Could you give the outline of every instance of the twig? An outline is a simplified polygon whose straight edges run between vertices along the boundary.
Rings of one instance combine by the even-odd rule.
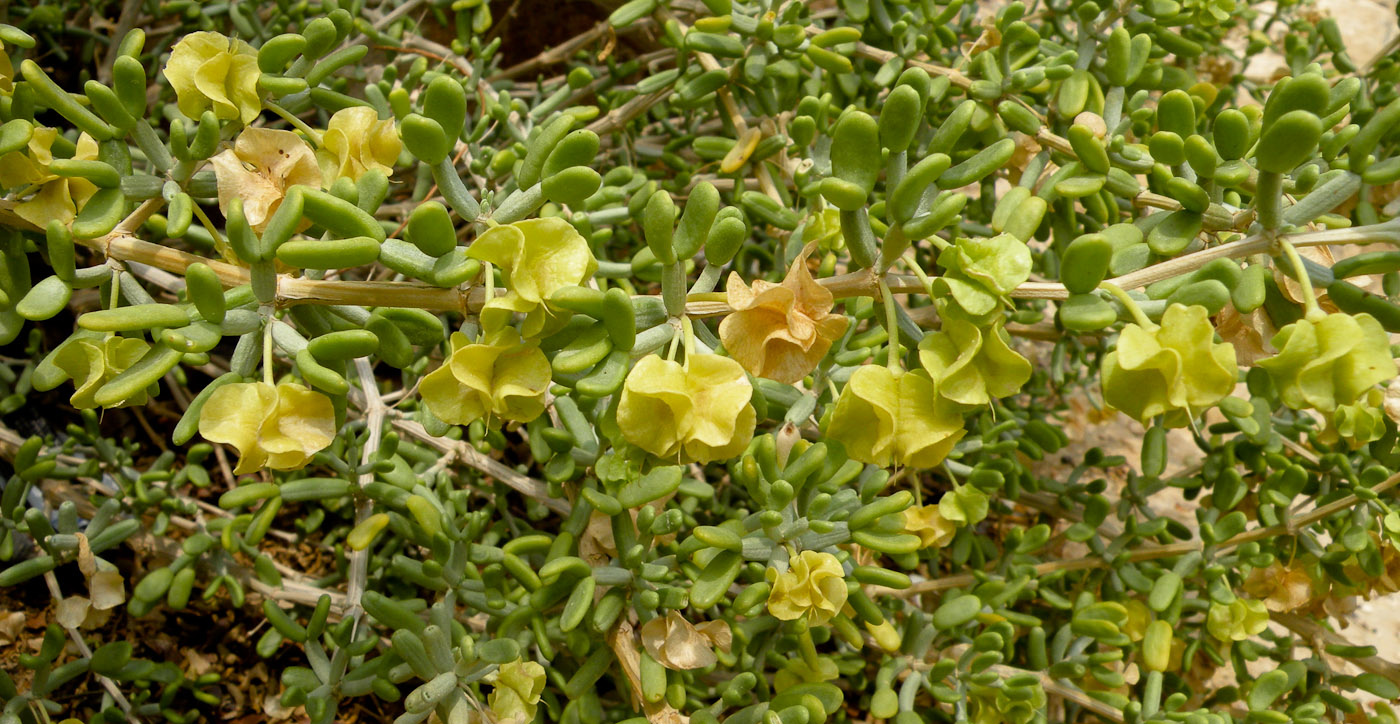
[[[1340,511],[1353,507],[1363,500],[1358,495],[1351,494],[1301,515],[1288,523],[1258,528],[1232,537],[1213,546],[1217,551],[1224,553],[1244,544],[1276,537],[1294,535],[1299,530]],[[974,585],[979,578],[972,574],[957,574],[914,583],[905,589],[892,589],[880,587],[869,587],[872,592],[901,598]],[[1203,550],[1204,546],[1199,541],[1183,541],[1166,545],[1139,548],[1127,554],[1127,561],[1134,562],[1169,558]],[[1088,556],[1075,559],[1042,563],[1034,567],[1037,577],[1053,573],[1095,569],[1112,566],[1119,558],[1110,559],[1099,556]],[[1377,495],[1400,484],[1400,474],[1396,474],[1369,489],[1371,494]]]
[[[355,364],[365,405],[366,439],[361,458],[361,464],[367,466],[373,462],[379,451],[387,409],[378,391],[375,376],[367,358],[356,358]],[[369,552],[367,547],[350,551],[348,583],[345,605],[345,611],[354,619],[354,629],[357,633],[363,617],[361,599],[366,589]],[[356,506],[356,525],[360,524],[373,513],[373,501],[361,493]],[[359,476],[358,486],[362,488],[373,481],[374,475],[371,470]]]
[[[432,311],[479,311],[486,301],[484,288],[469,284],[453,288],[441,288],[418,282],[377,282],[317,280],[279,274],[276,299],[281,306],[300,304],[347,304],[425,309]],[[137,262],[182,275],[188,266],[199,261],[209,265],[227,288],[249,283],[247,269],[135,238],[133,231],[164,203],[158,198],[146,201],[109,235],[78,242],[106,252],[110,258]],[[1261,234],[1222,244],[1168,260],[1107,281],[1123,289],[1135,289],[1197,269],[1219,258],[1242,258],[1272,250],[1277,240]],[[1400,219],[1363,227],[1304,232],[1281,236],[1297,247],[1385,242],[1400,243]],[[868,269],[817,280],[838,298],[877,295],[881,279]],[[1068,298],[1069,292],[1058,282],[1026,282],[1010,293],[1013,298],[1059,300]],[[926,291],[921,281],[913,275],[885,274],[884,279],[893,293],[917,293]],[[687,303],[687,314],[693,317],[721,316],[733,310],[722,301],[698,301]],[[33,230],[32,225],[15,215],[11,202],[0,202],[0,223]]]
[[[99,78],[102,82],[110,84],[112,80],[113,67],[119,54],[119,50],[122,39],[134,28],[143,0],[124,0],[117,22],[113,28],[104,58],[99,71]]]
[[[487,78],[492,83],[527,74],[568,60],[575,52],[607,34],[611,25],[604,19],[587,30],[559,44],[548,48],[534,57],[516,64]],[[637,30],[651,25],[650,19],[644,18],[625,29],[629,31]]]
[[[418,422],[397,417],[392,424],[417,439],[454,458],[464,464],[493,478],[528,497],[535,499],[556,513],[566,516],[573,508],[569,502],[549,495],[547,485],[522,474],[499,462],[480,453],[468,443],[432,436]]]
[[[989,667],[1006,678],[1028,674],[1036,675],[1047,694],[1066,699],[1087,710],[1109,721],[1121,723],[1125,721],[1123,713],[1113,706],[1095,699],[1080,689],[1052,678],[1046,672],[1026,670],[999,664]]]
[[[1318,622],[1293,613],[1283,612],[1271,613],[1271,619],[1306,639],[1316,648],[1323,648],[1317,644],[1328,645],[1353,646],[1351,642]],[[1346,659],[1364,671],[1381,676],[1400,686],[1400,665],[1378,656],[1367,656]]]
[[[662,88],[649,94],[641,95],[631,99],[621,106],[610,111],[602,117],[590,124],[587,128],[600,136],[612,133],[625,127],[627,123],[643,114],[655,104],[668,97],[673,92],[672,84],[668,84]]]

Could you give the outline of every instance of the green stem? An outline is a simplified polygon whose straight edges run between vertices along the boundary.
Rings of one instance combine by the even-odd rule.
[[[264,101],[265,107],[281,117],[308,137],[317,148],[322,147],[322,136],[320,132],[312,128],[303,121],[278,104],[271,101]]]
[[[696,282],[690,289],[689,294],[695,294],[708,293],[717,289],[723,270],[721,265],[706,265],[702,270]]]
[[[1297,281],[1302,288],[1306,317],[1310,320],[1316,320],[1326,315],[1318,304],[1311,280],[1300,256],[1294,246],[1286,240],[1280,238],[1279,243],[1285,255],[1293,268]]]
[[[231,263],[235,263],[237,258],[222,235],[207,214],[198,203],[192,203],[193,213],[213,239],[217,250],[223,258]]]
[[[803,630],[799,637],[799,641],[802,655],[807,666],[815,672],[820,670],[820,660],[809,628]]]
[[[900,347],[896,308],[892,293],[883,277],[879,283],[882,299],[885,306],[885,323],[888,335],[888,351],[887,368],[892,372],[898,374],[902,369],[900,362]]]
[[[1277,173],[1260,171],[1257,180],[1255,198],[1255,207],[1260,225],[1266,230],[1271,231],[1276,230],[1280,225],[1281,219],[1283,184],[1283,175]]]
[[[1111,293],[1130,313],[1138,325],[1148,330],[1155,330],[1158,326],[1150,320],[1142,310],[1134,299],[1118,286],[1109,282],[1102,282],[1099,287]]]
[[[670,339],[666,357],[667,361],[673,361],[680,344],[681,336],[673,334]],[[668,321],[667,325],[670,326]]]
[[[685,357],[685,363],[687,370],[690,361],[695,353],[695,337],[693,323],[689,316],[683,316],[680,318],[683,334],[683,338]]]
[[[916,276],[924,287],[926,292],[930,298],[934,297],[934,293],[932,279],[917,263],[914,259],[912,254],[906,254],[900,258],[905,267]]]
[[[263,374],[264,382],[269,385],[273,385],[273,347],[272,330],[275,319],[269,314],[264,321],[263,358]]]
[[[684,315],[687,291],[683,262],[678,261],[663,266],[662,283],[662,300],[668,316],[675,317]]]

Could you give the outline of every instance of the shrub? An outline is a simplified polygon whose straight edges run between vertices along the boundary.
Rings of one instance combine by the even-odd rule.
[[[992,11],[958,0],[842,0],[832,3],[631,0],[534,57],[502,42],[505,25],[545,36],[555,7],[488,2],[321,3],[128,4],[110,25],[65,25],[76,4],[11,7],[0,68],[0,382],[12,471],[0,502],[0,592],[48,611],[46,632],[0,677],[1,723],[210,718],[233,683],[182,668],[180,655],[90,625],[112,615],[129,627],[158,611],[227,616],[280,680],[280,704],[327,723],[368,702],[398,722],[731,722],[1249,722],[1396,721],[1389,707],[1360,702],[1400,695],[1397,667],[1332,627],[1359,599],[1395,591],[1400,525],[1393,332],[1400,331],[1400,252],[1346,247],[1397,244],[1397,55],[1358,66],[1346,55],[1336,22],[1301,4],[1011,2]],[[1243,58],[1277,52],[1288,75],[1262,84],[1235,72]],[[1127,430],[1141,456],[1098,444],[1103,429]]]

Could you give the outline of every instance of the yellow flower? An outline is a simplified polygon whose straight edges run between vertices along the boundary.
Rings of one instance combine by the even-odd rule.
[[[216,176],[220,211],[226,213],[230,202],[236,198],[242,199],[245,217],[253,230],[260,232],[265,228],[268,220],[281,204],[288,190],[295,185],[304,185],[320,189],[321,175],[313,150],[294,132],[259,128],[247,128],[240,133],[233,147],[214,156],[211,160]]]
[[[848,322],[844,315],[832,315],[833,299],[831,292],[814,280],[807,266],[808,247],[792,264],[781,285],[757,279],[747,287],[737,273],[730,273],[727,289],[729,305],[735,310],[724,319],[719,328],[720,337],[728,353],[752,374],[788,384],[795,383],[810,373],[827,353],[832,343],[845,332]]]
[[[104,339],[76,338],[62,346],[53,357],[53,363],[74,381],[75,391],[70,400],[70,404],[79,409],[89,409],[97,406],[94,397],[99,388],[143,357],[150,347],[143,339],[111,336]],[[148,398],[147,391],[143,389],[131,397],[114,406],[144,405]]]
[[[641,626],[639,632],[644,646],[651,657],[667,668],[674,670],[688,670],[708,667],[716,663],[717,659],[714,648],[729,652],[732,642],[732,633],[728,623],[721,621],[707,621],[694,626],[675,610],[670,610],[663,616],[657,616]]]
[[[1158,415],[1164,415],[1167,427],[1182,427],[1203,410],[1217,403],[1234,389],[1237,380],[1236,349],[1229,343],[1214,343],[1215,333],[1205,307],[1171,304],[1165,312],[1160,325],[1149,329],[1137,324],[1126,324],[1120,334],[1116,349],[1104,357],[1102,364],[1102,385],[1105,401],[1111,406],[1144,423]]]
[[[1374,386],[1392,378],[1397,374],[1397,363],[1391,356],[1389,335],[1379,322],[1369,314],[1352,315],[1338,312],[1316,319],[1305,318],[1283,328],[1270,340],[1279,353],[1259,361],[1259,365],[1269,372],[1284,404],[1293,409],[1311,409],[1330,414],[1340,406],[1355,404]]]
[[[201,411],[199,429],[201,435],[212,442],[229,444],[239,451],[240,458],[234,474],[251,473],[265,466],[281,471],[303,468],[315,453],[329,445],[335,435],[333,407],[329,397],[295,383],[283,383],[276,386],[263,382],[227,384],[217,389],[209,398]]]
[[[229,38],[218,33],[205,31],[188,34],[173,46],[164,74],[176,93],[178,107],[185,116],[196,120],[207,110],[212,109],[218,118],[250,123],[261,113],[262,105],[257,86],[260,75],[256,51],[245,41]]]
[[[627,441],[661,458],[690,462],[706,462],[731,458],[740,454],[751,441],[757,415],[751,403],[752,386],[740,365],[732,359],[712,354],[701,354],[688,358],[686,366],[653,355],[641,359],[629,373],[624,385],[616,416],[619,427]]]
[[[552,371],[548,359],[534,342],[522,342],[513,329],[508,329],[488,343],[470,344],[461,333],[452,335],[453,352],[448,362],[424,377],[419,388],[421,397],[432,413],[449,424],[467,424],[490,415],[507,420],[529,423],[545,410],[544,395],[550,383]]]
[[[823,625],[842,609],[846,601],[848,592],[843,569],[836,557],[829,553],[808,550],[790,557],[788,571],[776,574],[768,600],[768,611],[779,620],[793,620],[806,616],[809,625]]]
[[[403,146],[393,120],[379,120],[377,112],[372,108],[357,106],[340,110],[332,116],[322,137],[321,147],[316,154],[322,173],[324,183],[328,186],[338,178],[345,177],[358,181],[367,171],[378,170],[389,176]]]
[[[1015,395],[1032,375],[1031,363],[1012,349],[1000,318],[984,329],[955,316],[943,318],[942,329],[929,332],[919,344],[920,363],[935,381],[939,396],[958,404],[973,407],[989,405],[992,399]]]
[[[496,724],[524,724],[534,719],[546,679],[545,668],[533,661],[518,660],[499,665],[493,683],[494,688],[487,699]]]
[[[930,468],[939,464],[964,434],[962,417],[952,405],[937,395],[934,383],[924,371],[892,372],[883,366],[867,365],[856,370],[851,376],[837,401],[828,426],[829,437],[842,443],[851,459],[884,467],[894,463],[919,468]]]
[[[598,265],[585,239],[568,221],[555,217],[526,220],[492,227],[478,236],[468,248],[468,256],[497,266],[508,273],[508,294],[488,301],[481,314],[483,327],[488,330],[500,329],[515,312],[528,314],[521,331],[527,337],[538,337],[555,318],[545,303],[559,288],[579,285],[591,277]]]
[[[24,152],[12,152],[0,157],[0,184],[8,187],[35,190],[32,196],[14,207],[15,214],[42,229],[51,220],[58,220],[66,225],[71,223],[80,209],[97,190],[96,186],[86,179],[61,177],[51,172],[49,166],[53,159],[52,146],[58,136],[57,128],[36,127]],[[77,160],[97,160],[98,150],[96,141],[83,133],[78,140],[73,158]]]
[[[919,537],[923,548],[935,547],[940,548],[946,546],[952,541],[957,529],[956,524],[941,515],[938,504],[930,504],[925,506],[908,508],[903,512],[905,532]]]

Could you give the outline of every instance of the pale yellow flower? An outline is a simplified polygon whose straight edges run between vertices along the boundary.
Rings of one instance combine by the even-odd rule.
[[[93,183],[83,178],[58,176],[48,169],[53,159],[52,146],[59,136],[56,128],[36,127],[25,150],[8,153],[0,158],[0,185],[21,189],[32,189],[32,195],[26,192],[28,199],[17,204],[14,208],[15,213],[32,224],[42,229],[52,220],[58,220],[66,225],[71,223],[80,209],[98,189]],[[97,142],[86,134],[81,134],[78,140],[73,158],[77,160],[96,160],[98,155]]]
[[[1242,641],[1251,636],[1261,633],[1268,625],[1270,618],[1265,604],[1257,600],[1237,599],[1230,604],[1212,603],[1208,611],[1206,626],[1208,631],[1221,642]]]
[[[209,398],[201,411],[199,429],[201,435],[212,442],[229,444],[239,451],[240,457],[234,474],[250,473],[265,466],[282,471],[303,468],[314,454],[329,445],[335,435],[334,412],[330,398],[296,383],[283,383],[276,386],[263,382],[227,384],[217,389]]]
[[[793,620],[806,616],[809,625],[824,625],[845,606],[848,593],[842,566],[835,556],[829,553],[807,550],[791,557],[787,571],[776,575],[768,599],[768,611],[780,620]]]
[[[941,515],[938,503],[904,509],[903,515],[905,532],[919,537],[922,548],[934,547],[939,548],[946,546],[951,542],[957,530],[957,525]]]
[[[215,32],[204,31],[185,35],[172,49],[164,74],[176,93],[178,107],[185,116],[196,120],[207,110],[212,110],[219,119],[242,121],[245,125],[252,122],[261,113],[262,105],[257,86],[261,73],[257,61],[257,51],[244,41],[227,37]]]
[[[638,361],[626,379],[616,415],[618,425],[627,440],[657,457],[684,462],[705,462],[728,459],[739,455],[751,440],[756,422],[756,413],[751,403],[752,387],[740,364],[731,359],[712,354],[700,354],[689,358],[685,366],[651,354]]]
[[[521,333],[527,337],[537,337],[557,320],[545,302],[560,288],[580,285],[592,276],[598,266],[587,241],[569,222],[557,217],[545,217],[494,226],[479,235],[466,251],[469,257],[493,264],[507,272],[507,294],[488,301],[481,313],[484,328],[491,330],[500,329],[515,312],[527,314]]]
[[[807,250],[792,263],[781,285],[756,279],[751,286],[745,285],[739,275],[731,272],[727,288],[728,303],[735,310],[725,317],[718,330],[726,351],[752,374],[788,384],[797,382],[811,372],[828,352],[833,342],[844,334],[848,321],[845,316],[831,314],[834,302],[832,293],[814,280],[807,266]]]
[[[882,366],[865,365],[853,373],[838,398],[828,426],[828,435],[843,444],[851,459],[883,467],[896,464],[919,468],[930,468],[939,464],[965,432],[961,415],[952,405],[937,395],[935,385],[925,371],[905,371],[897,374]]]
[[[142,358],[151,346],[142,339],[111,336],[97,339],[76,338],[62,346],[53,357],[53,364],[69,376],[74,383],[75,391],[69,403],[80,410],[97,407],[94,397],[99,388]],[[148,398],[147,391],[143,389],[113,407],[145,404]]]
[[[552,370],[548,359],[535,343],[521,341],[513,329],[509,328],[488,343],[470,344],[462,334],[454,334],[452,340],[454,351],[447,362],[423,378],[419,388],[420,396],[433,414],[449,424],[467,424],[490,415],[505,420],[528,422],[539,416],[545,409],[544,395],[550,383]]]
[[[492,683],[494,688],[487,699],[496,724],[524,724],[534,719],[546,679],[545,669],[537,662],[517,660],[500,665]]]
[[[321,189],[321,174],[314,152],[298,134],[289,131],[259,128],[247,128],[240,133],[232,148],[223,151],[212,158],[217,184],[220,211],[226,213],[232,199],[242,199],[245,218],[254,231],[261,232],[266,226],[268,219],[277,211],[291,186],[300,185]]]
[[[395,123],[391,120],[379,120],[378,113],[370,107],[356,106],[340,110],[332,116],[322,137],[321,147],[316,154],[322,173],[324,184],[328,186],[341,176],[357,181],[368,171],[377,170],[387,175],[391,174],[394,163],[403,148]]]

